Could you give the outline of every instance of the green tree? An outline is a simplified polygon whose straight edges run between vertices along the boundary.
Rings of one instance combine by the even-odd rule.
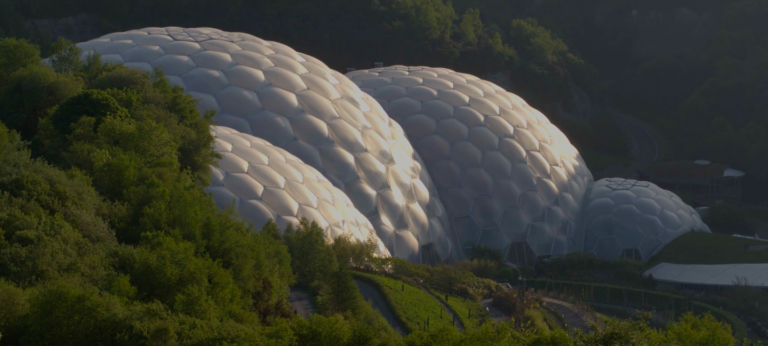
[[[716,320],[712,315],[708,313],[698,317],[689,312],[684,315],[677,321],[666,326],[666,345],[689,346],[729,346],[734,345],[734,340],[729,324]]]
[[[739,234],[752,235],[754,234],[752,225],[748,221],[745,213],[735,205],[724,203],[711,206],[704,219],[704,220],[709,227],[716,233],[729,234]]]
[[[22,138],[29,141],[37,134],[40,121],[59,104],[81,91],[83,85],[75,76],[58,74],[47,67],[39,64],[32,64],[26,67],[16,71],[6,78],[0,91],[0,121],[4,122],[8,127],[21,133]]]
[[[40,64],[41,63],[40,52],[39,48],[24,39],[10,38],[0,38],[0,85],[4,85],[8,77],[13,73],[23,68]]]

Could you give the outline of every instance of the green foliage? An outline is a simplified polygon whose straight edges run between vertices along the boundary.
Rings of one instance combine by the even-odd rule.
[[[758,240],[746,239],[720,234],[693,232],[689,232],[675,239],[649,260],[647,268],[663,262],[681,264],[723,264],[746,263],[768,263],[768,252],[762,251],[749,251],[749,247],[766,245],[766,243]]]
[[[647,283],[642,277],[644,266],[642,262],[627,259],[609,260],[599,258],[591,254],[581,253],[573,253],[562,257],[553,258],[547,263],[542,263],[537,266],[537,270],[547,277],[562,280],[568,280],[588,282],[606,282],[634,286],[641,286]]]
[[[0,85],[4,85],[8,77],[13,73],[23,68],[40,64],[41,63],[40,52],[38,47],[30,43],[26,39],[8,38],[2,38],[0,41]]]
[[[608,320],[605,327],[587,335],[583,334],[579,334],[575,343],[576,346],[606,346],[615,345],[638,346],[660,346],[665,345],[663,333],[648,326],[648,320],[651,316],[645,315],[639,320]],[[732,337],[730,342],[733,343]]]
[[[50,50],[51,56],[49,62],[54,71],[58,73],[73,73],[82,69],[83,65],[81,58],[82,51],[73,42],[60,38],[51,44]]]
[[[431,291],[435,297],[445,305],[449,306],[465,328],[476,328],[489,321],[490,317],[485,309],[476,301],[466,299],[461,297],[449,295],[441,292]]]
[[[40,64],[32,64],[11,74],[5,81],[0,92],[0,121],[4,122],[8,127],[21,133],[23,139],[30,140],[37,134],[40,121],[58,105],[74,95],[78,94],[82,88],[82,82],[72,75],[58,74],[49,68]]]
[[[721,203],[711,207],[708,212],[704,220],[713,232],[730,235],[735,233],[739,234],[752,235],[754,234],[752,225],[748,222],[746,214],[735,205],[725,203]]]
[[[438,301],[423,289],[400,281],[380,276],[358,273],[357,272],[356,277],[372,284],[377,287],[386,300],[393,312],[403,323],[409,331],[415,331],[420,330],[425,327],[428,319],[430,328],[438,328],[441,326],[452,326],[452,321],[447,313],[443,311],[441,319],[441,310],[445,309]]]
[[[491,297],[497,289],[497,284],[492,280],[479,278],[466,268],[467,264],[463,263],[455,265],[439,264],[435,266],[419,265],[413,264],[405,260],[397,258],[376,259],[378,270],[384,275],[391,276],[413,285],[425,285],[432,289],[476,301],[484,297]],[[387,268],[385,273],[383,268]]]
[[[295,230],[293,227],[287,228],[283,234],[283,238],[291,257],[291,266],[296,274],[297,282],[306,285],[311,285],[324,279],[329,277],[339,267],[333,248],[326,246],[327,239],[323,230],[314,222],[303,219]]]

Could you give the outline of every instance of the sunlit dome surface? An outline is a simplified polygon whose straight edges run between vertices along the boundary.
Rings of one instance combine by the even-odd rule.
[[[303,162],[317,169],[335,186],[345,192],[358,210],[371,221],[378,235],[394,255],[416,262],[450,258],[452,248],[444,230],[449,226],[447,216],[424,169],[398,124],[390,119],[377,103],[343,75],[330,69],[318,60],[277,42],[266,41],[245,33],[231,33],[209,28],[186,29],[177,27],[153,28],[109,34],[77,45],[87,54],[98,51],[104,62],[122,63],[129,67],[150,71],[157,67],[162,68],[172,84],[180,86],[199,101],[201,111],[212,109],[217,111],[215,121],[220,125],[262,138],[300,158]]]
[[[297,225],[301,218],[305,218],[316,223],[325,230],[327,237],[335,238],[345,233],[358,240],[365,241],[372,237],[376,240],[382,255],[389,255],[389,252],[377,236],[369,220],[357,211],[347,196],[332,184],[319,172],[283,149],[273,146],[265,140],[225,127],[213,126],[210,131],[215,138],[215,151],[221,155],[217,167],[212,167],[212,184],[205,190],[212,194],[215,202],[220,208],[225,208],[233,204],[241,217],[253,223],[258,231],[271,217],[282,230],[290,223]]]
[[[507,260],[516,263],[530,263],[539,255],[561,255],[576,250],[576,226],[585,192],[593,179],[583,160],[561,131],[551,124],[546,117],[519,97],[477,77],[440,68],[393,66],[350,72],[347,76],[382,105],[392,119],[400,123],[414,146],[425,162],[452,220],[456,240],[465,251],[473,245],[483,245],[501,249]]]
[[[702,221],[698,213],[675,194],[652,183],[621,178],[605,178],[594,183],[593,188],[584,205],[585,213],[582,226],[584,230],[583,251],[607,259],[627,258],[646,261],[665,245],[677,237],[689,231],[711,232],[709,228]]]

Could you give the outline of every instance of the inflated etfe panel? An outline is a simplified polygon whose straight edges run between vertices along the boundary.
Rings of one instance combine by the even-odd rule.
[[[698,213],[672,192],[663,189],[652,183],[621,178],[606,178],[595,182],[592,190],[584,206],[586,210],[584,222],[584,252],[593,253],[599,257],[608,259],[627,258],[646,261],[665,245],[677,237],[689,231],[711,232],[709,228],[702,221]]]
[[[98,52],[104,62],[122,63],[129,67],[150,71],[154,68],[162,68],[172,84],[180,86],[199,101],[200,111],[216,110],[216,124],[259,137],[291,153],[319,171],[335,186],[345,192],[358,210],[371,221],[378,235],[394,255],[417,262],[421,261],[420,251],[424,248],[435,249],[441,260],[450,257],[451,245],[446,236],[448,218],[424,169],[398,124],[390,119],[378,104],[344,76],[330,69],[320,61],[277,42],[266,41],[245,33],[231,33],[209,28],[190,29],[169,27],[165,28],[148,28],[110,34],[78,45],[85,53]]]
[[[456,240],[465,251],[475,245],[499,248],[513,262],[524,263],[543,255],[560,255],[576,250],[576,226],[583,197],[593,178],[579,154],[560,130],[551,124],[547,118],[519,97],[477,77],[440,68],[393,66],[352,72],[346,75],[363,90],[379,101],[391,118],[399,122],[426,164],[452,219]]]
[[[258,230],[270,219],[274,219],[281,229],[285,229],[289,222],[297,226],[301,217],[316,222],[326,233],[330,239],[346,234],[357,240],[364,241],[375,239],[383,256],[390,253],[376,235],[370,221],[357,211],[347,196],[332,184],[319,172],[283,149],[273,146],[265,140],[226,127],[214,126],[210,129],[215,139],[215,151],[221,155],[217,167],[212,167],[212,183],[205,191],[212,193],[215,203],[223,209],[233,204],[241,218],[253,223],[254,227]]]

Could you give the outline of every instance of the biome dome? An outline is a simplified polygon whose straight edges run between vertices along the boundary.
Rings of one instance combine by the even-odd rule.
[[[345,233],[358,240],[365,241],[371,237],[376,240],[381,254],[386,256],[390,253],[376,235],[371,222],[356,210],[347,196],[332,184],[319,172],[283,149],[273,146],[267,141],[226,127],[212,126],[210,131],[215,138],[214,150],[221,155],[217,167],[212,167],[212,183],[205,191],[212,193],[214,201],[220,208],[225,208],[234,203],[235,209],[242,218],[253,223],[256,229],[260,229],[269,219],[273,219],[282,230],[290,223],[297,225],[302,217],[315,222],[325,230],[327,237],[335,238]]]
[[[393,66],[350,72],[347,76],[363,90],[379,101],[390,117],[400,123],[417,151],[425,162],[452,220],[457,243],[466,251],[474,245],[490,246],[501,250],[509,261],[520,264],[528,263],[543,255],[561,255],[576,250],[576,226],[585,192],[593,178],[579,154],[560,130],[553,126],[545,116],[531,107],[521,98],[477,77],[441,68]]]
[[[172,84],[180,86],[199,101],[200,111],[216,110],[215,123],[261,138],[291,153],[319,171],[335,186],[344,191],[358,210],[371,221],[378,235],[393,255],[418,262],[450,258],[452,246],[445,235],[448,224],[447,216],[426,173],[398,124],[390,119],[377,102],[364,93],[344,75],[330,69],[318,60],[277,42],[266,41],[245,33],[231,33],[209,28],[188,29],[175,27],[159,28],[155,27],[109,34],[77,45],[87,54],[98,52],[104,62],[122,63],[129,67],[149,71],[161,67]]]
[[[590,194],[584,203],[585,213],[582,226],[584,228],[583,251],[607,259],[627,258],[646,261],[665,245],[677,237],[689,231],[711,232],[709,228],[702,221],[698,213],[672,192],[663,189],[652,183],[621,178],[606,178],[595,182]]]

